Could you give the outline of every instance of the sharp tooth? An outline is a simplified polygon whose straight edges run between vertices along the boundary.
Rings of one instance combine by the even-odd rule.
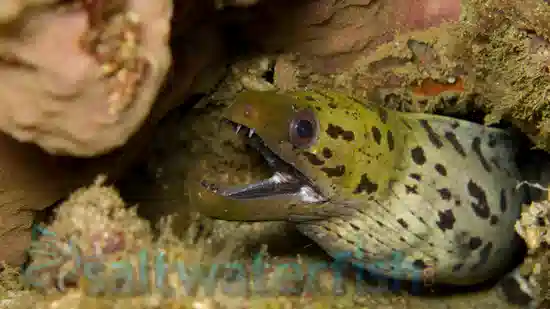
[[[253,135],[255,130],[254,129],[250,129],[248,133],[248,137],[251,138]]]
[[[235,129],[235,133],[238,133],[240,130],[242,126],[243,125],[238,124],[240,125],[237,125]]]

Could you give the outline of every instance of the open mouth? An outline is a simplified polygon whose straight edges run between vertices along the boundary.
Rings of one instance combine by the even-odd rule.
[[[327,200],[316,186],[305,176],[292,165],[283,160],[266,146],[262,139],[256,134],[254,130],[242,125],[226,119],[225,121],[232,125],[235,132],[244,138],[251,147],[260,153],[270,168],[274,172],[271,177],[252,184],[222,188],[217,185],[203,181],[200,183],[206,188],[216,194],[229,198],[241,200],[257,199],[285,195],[289,195],[298,196],[302,201],[312,203],[322,202]]]

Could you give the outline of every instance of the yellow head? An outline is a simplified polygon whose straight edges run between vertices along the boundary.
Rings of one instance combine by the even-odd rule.
[[[400,141],[401,135],[393,129],[402,126],[395,114],[379,107],[366,105],[350,97],[338,93],[305,91],[285,94],[249,91],[239,94],[234,104],[227,109],[223,116],[240,128],[245,127],[254,131],[250,136],[260,137],[262,146],[268,148],[272,156],[276,156],[288,164],[289,173],[298,172],[294,176],[305,187],[310,186],[316,193],[302,192],[304,201],[314,202],[346,200],[385,192],[401,148]]]

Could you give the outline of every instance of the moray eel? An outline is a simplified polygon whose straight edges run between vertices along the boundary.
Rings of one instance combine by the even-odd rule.
[[[335,258],[346,256],[346,260],[366,268],[369,272],[397,279],[410,279],[429,270],[435,282],[459,285],[477,284],[508,270],[520,244],[513,228],[525,198],[524,192],[515,189],[521,176],[515,163],[516,139],[511,132],[449,117],[418,113],[404,113],[386,109],[337,92],[317,91],[301,91],[286,93],[248,91],[239,94],[234,103],[226,109],[224,116],[256,151],[260,152],[273,172],[271,177],[251,184],[226,187],[203,181],[202,186],[212,194],[227,201],[227,206],[203,210],[207,216],[226,220],[259,221],[285,220],[296,223],[298,229]]]

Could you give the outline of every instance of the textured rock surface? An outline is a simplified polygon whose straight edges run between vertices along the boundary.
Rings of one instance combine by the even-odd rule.
[[[0,24],[0,78],[4,81],[0,87],[0,129],[20,141],[35,143],[50,153],[80,156],[90,156],[102,154],[124,144],[132,134],[137,131],[148,115],[171,63],[171,57],[168,43],[172,10],[172,1],[153,1],[133,0],[120,7],[106,7],[103,1],[94,0],[83,6],[72,4],[35,5],[32,10],[23,10],[20,15],[10,23]]]
[[[148,143],[150,130],[171,107],[184,103],[190,88],[196,81],[196,77],[203,69],[219,59],[223,49],[209,19],[201,18],[209,11],[193,2],[178,2],[175,7],[179,17],[173,24],[176,30],[172,34],[179,42],[171,47],[178,56],[174,62],[176,69],[169,75],[168,84],[158,100],[154,100],[170,59],[155,56],[169,57],[166,44],[171,5],[169,1],[135,1],[130,4],[149,19],[151,47],[139,50],[160,69],[141,88],[144,94],[118,113],[110,114],[106,93],[97,90],[106,86],[110,81],[92,78],[101,69],[92,57],[84,53],[77,41],[70,41],[71,30],[80,35],[74,28],[64,32],[70,20],[85,28],[86,19],[81,9],[72,9],[64,13],[39,8],[21,15],[21,23],[31,30],[28,37],[12,37],[6,41],[8,25],[0,23],[0,74],[4,83],[0,88],[3,99],[0,103],[0,128],[8,128],[8,132],[0,135],[0,259],[12,264],[22,263],[30,240],[30,228],[36,211],[42,210],[68,195],[74,189],[90,183],[98,173],[104,173],[113,181],[141,152],[142,146]],[[95,155],[92,159],[49,155],[41,146],[61,147],[62,153]],[[28,60],[37,67],[27,67],[21,63],[7,64],[3,56],[11,55],[11,51],[18,51],[17,56]],[[19,142],[7,133],[20,134],[31,139],[28,143]],[[125,144],[103,155],[96,155],[117,144]],[[45,26],[39,22],[49,18],[54,20]],[[112,122],[105,122],[104,116],[111,117]],[[209,80],[201,82],[208,89]],[[53,27],[59,32],[46,32]],[[30,126],[21,126],[21,119]],[[29,22],[26,18],[38,18]]]

